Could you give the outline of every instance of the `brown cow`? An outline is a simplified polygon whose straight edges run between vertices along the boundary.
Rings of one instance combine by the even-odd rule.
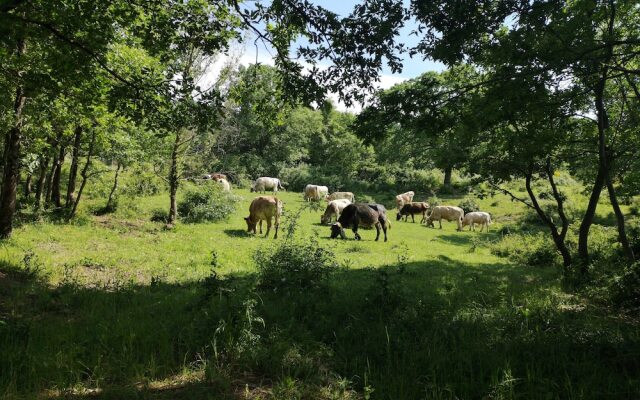
[[[251,204],[249,209],[250,213],[249,217],[244,217],[248,227],[247,232],[251,232],[256,233],[256,225],[260,223],[260,234],[262,234],[262,221],[265,220],[267,224],[267,231],[264,237],[268,237],[271,226],[271,219],[275,216],[275,232],[274,239],[277,238],[279,223],[283,205],[282,201],[273,196],[259,196],[254,199]]]
[[[412,222],[415,223],[414,214],[422,214],[422,219],[420,223],[426,220],[426,213],[429,208],[429,204],[425,202],[412,202],[408,204],[404,204],[398,212],[396,219],[397,221],[401,220],[402,216],[406,217],[405,218],[405,223],[408,219],[409,214],[412,218]]]
[[[225,174],[219,173],[212,173],[211,175],[210,173],[211,179],[216,180],[216,181],[220,179],[225,179],[223,180],[229,181],[229,180]]]

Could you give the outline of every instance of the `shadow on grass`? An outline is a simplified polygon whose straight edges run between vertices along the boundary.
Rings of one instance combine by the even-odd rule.
[[[309,398],[347,378],[347,386],[362,394],[368,385],[382,398],[404,399],[450,397],[466,398],[503,397],[541,398],[552,392],[562,398],[578,393],[587,397],[637,398],[640,390],[633,377],[640,377],[640,339],[637,326],[583,308],[562,308],[553,294],[558,280],[553,270],[517,268],[506,264],[485,265],[462,263],[444,257],[436,260],[398,264],[376,269],[337,269],[323,286],[302,288],[297,281],[283,281],[280,286],[256,288],[256,275],[240,275],[227,278],[211,277],[199,282],[176,284],[157,281],[148,286],[120,283],[105,289],[90,289],[70,282],[54,288],[39,279],[37,272],[11,263],[0,265],[0,393],[24,397],[40,395],[54,388],[101,388],[100,392],[53,392],[45,397],[59,399],[174,399],[240,398],[248,391],[290,390],[281,398]]]
[[[241,229],[226,229],[222,231],[228,236],[231,237],[249,237],[250,234],[245,230]]]

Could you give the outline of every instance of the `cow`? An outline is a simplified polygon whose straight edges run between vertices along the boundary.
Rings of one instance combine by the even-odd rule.
[[[214,173],[210,174],[211,179],[217,180],[219,179],[223,179],[228,181],[229,180],[225,174],[219,173]]]
[[[361,236],[357,232],[359,227],[375,227],[377,232],[375,241],[378,241],[380,234],[380,229],[382,229],[385,237],[384,241],[387,242],[387,227],[388,223],[384,207],[380,208],[377,205],[361,204],[350,204],[344,209],[337,222],[331,226],[331,234],[330,238],[337,238],[339,235],[342,239],[346,239],[345,228],[351,228],[355,235],[355,240],[361,240]]]
[[[269,177],[259,177],[252,183],[250,191],[253,192],[266,192],[267,190],[271,191],[275,193],[279,190],[284,190],[284,188],[280,180],[281,179]]]
[[[252,232],[256,235],[256,226],[259,222],[260,228],[260,234],[262,234],[262,220],[266,221],[267,225],[267,229],[265,237],[268,237],[270,231],[272,218],[275,218],[275,232],[274,239],[277,239],[279,224],[283,206],[283,202],[274,196],[259,196],[254,199],[250,205],[249,209],[250,215],[244,218],[247,224],[247,232]]]
[[[356,202],[355,201],[355,197],[353,193],[351,192],[335,192],[328,195],[324,198],[328,201],[330,201],[340,199],[347,199],[352,203]]]
[[[422,216],[420,223],[424,222],[426,219],[426,213],[429,208],[429,204],[425,202],[410,202],[412,203],[404,204],[398,212],[396,219],[397,221],[401,220],[402,216],[406,217],[405,218],[405,223],[408,219],[409,214],[412,218],[412,222],[415,223],[414,214],[421,214]]]
[[[396,195],[396,204],[399,211],[405,203],[406,204],[411,203],[415,194],[413,191],[409,191],[404,193]]]
[[[485,226],[488,233],[489,229],[489,225],[492,223],[490,214],[489,213],[477,211],[478,212],[471,212],[464,215],[462,222],[462,227],[469,225],[469,230],[475,230],[475,225],[476,223],[481,225],[480,233],[482,232]]]
[[[229,183],[226,179],[219,178],[218,180],[217,178],[217,182],[221,187],[224,192],[229,192],[231,191],[231,187]]]
[[[337,222],[337,220],[345,207],[352,203],[346,199],[337,199],[329,202],[324,213],[321,217],[321,224],[325,224],[330,223],[333,216],[335,216]]]
[[[426,219],[427,226],[435,227],[433,221],[438,221],[441,229],[442,229],[441,219],[444,219],[448,221],[456,221],[457,225],[457,230],[462,230],[462,220],[464,216],[464,211],[462,208],[454,206],[435,206],[429,215]]]
[[[305,188],[303,194],[303,199],[306,201],[318,201],[327,196],[329,191],[328,187],[319,185],[308,184]]]

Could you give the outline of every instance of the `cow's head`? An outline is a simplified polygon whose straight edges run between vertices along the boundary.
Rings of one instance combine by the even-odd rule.
[[[247,224],[247,232],[255,232],[256,224],[256,223],[252,221],[250,217],[244,217],[245,221]]]
[[[346,239],[346,235],[344,231],[344,230],[339,222],[335,222],[331,227],[331,234],[330,238],[334,239],[338,237],[339,235],[342,239]]]
[[[396,221],[400,221],[402,217],[402,216],[401,212],[398,212],[396,217]]]

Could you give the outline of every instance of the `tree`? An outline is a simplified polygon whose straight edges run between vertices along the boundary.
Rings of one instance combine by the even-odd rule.
[[[593,187],[590,205],[583,219],[580,238],[580,258],[586,263],[588,257],[586,241],[600,190],[605,184],[616,216],[620,241],[630,262],[635,259],[627,240],[624,228],[624,217],[619,208],[607,150],[612,139],[607,110],[606,87],[617,77],[637,74],[633,67],[640,45],[640,33],[636,28],[639,17],[637,7],[631,2],[596,2],[587,0],[570,2],[523,2],[504,0],[480,4],[441,1],[430,2],[412,2],[411,10],[421,24],[424,37],[412,51],[452,65],[464,59],[482,66],[493,73],[491,83],[497,80],[521,82],[523,85],[533,80],[546,81],[550,77],[589,96],[591,105],[584,108],[582,114],[590,112],[596,114],[598,160],[596,181]]]
[[[379,93],[374,104],[366,108],[357,118],[358,133],[369,141],[379,141],[387,135],[394,136],[390,140],[397,151],[403,148],[402,157],[408,160],[413,160],[415,166],[424,168],[434,165],[444,171],[444,186],[450,186],[452,169],[463,167],[469,158],[469,149],[474,145],[474,129],[470,125],[469,106],[473,93],[466,89],[478,81],[478,75],[469,65],[460,65],[440,73],[428,72],[417,78],[397,85]]]

